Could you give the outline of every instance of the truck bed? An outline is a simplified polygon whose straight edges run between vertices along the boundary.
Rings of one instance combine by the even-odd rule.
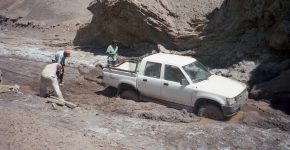
[[[128,83],[132,83],[132,86],[136,86],[136,78],[137,74],[136,74],[138,66],[138,62],[131,61],[127,61],[117,66],[105,67],[103,70],[103,82],[108,86],[116,87],[117,88],[119,84],[123,82]]]

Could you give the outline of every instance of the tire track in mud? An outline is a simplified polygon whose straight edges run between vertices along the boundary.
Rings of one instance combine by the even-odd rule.
[[[35,76],[31,76],[21,73],[14,71],[10,71],[12,70],[5,69],[1,67],[0,66],[0,70],[4,72],[5,73],[7,73],[20,76],[23,77],[31,78],[35,78]]]

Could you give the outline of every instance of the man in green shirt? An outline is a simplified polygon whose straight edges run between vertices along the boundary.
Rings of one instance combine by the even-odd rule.
[[[108,46],[106,53],[108,54],[108,58],[107,59],[108,65],[115,65],[117,60],[117,57],[118,45],[116,40],[113,40],[111,45]]]

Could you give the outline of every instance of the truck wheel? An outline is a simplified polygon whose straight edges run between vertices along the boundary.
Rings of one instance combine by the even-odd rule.
[[[201,105],[198,110],[197,115],[198,113],[198,116],[212,119],[216,120],[220,120],[221,121],[225,119],[225,117],[221,109],[217,104],[211,103],[204,103],[206,104]]]
[[[137,101],[139,101],[139,94],[134,90],[125,90],[127,91],[123,91],[120,95],[121,98],[126,99]]]

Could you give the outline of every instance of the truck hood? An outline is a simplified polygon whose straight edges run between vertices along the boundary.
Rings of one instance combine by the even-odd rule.
[[[196,88],[200,91],[202,91],[212,93],[223,96],[227,98],[232,98],[236,96],[246,89],[246,85],[240,82],[227,78],[221,76],[213,75],[206,80],[204,80],[195,84]]]

